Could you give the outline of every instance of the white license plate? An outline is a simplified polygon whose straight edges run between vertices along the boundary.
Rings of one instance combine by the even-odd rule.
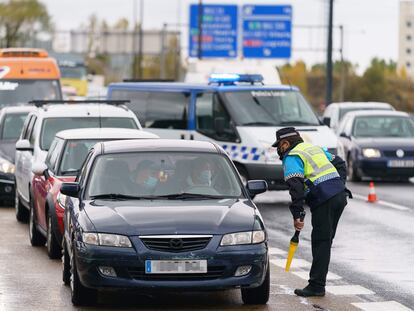
[[[146,260],[145,263],[145,272],[148,274],[175,274],[196,273],[207,273],[207,260],[178,260],[174,261],[152,260]]]
[[[389,161],[388,162],[388,167],[405,168],[413,168],[414,166],[414,160],[391,160]]]

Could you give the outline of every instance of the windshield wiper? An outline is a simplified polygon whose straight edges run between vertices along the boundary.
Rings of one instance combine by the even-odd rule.
[[[276,126],[276,124],[275,123],[267,122],[250,122],[242,124],[242,126]]]
[[[279,123],[280,126],[295,125],[302,125],[317,126],[318,124],[311,123],[297,120],[295,122],[295,120],[293,121],[284,121]]]
[[[223,196],[213,195],[204,194],[192,193],[179,193],[175,194],[170,194],[166,195],[154,196],[154,200],[156,198],[163,198],[171,200],[191,199],[195,198],[198,199],[223,199]]]
[[[113,193],[110,193],[106,194],[102,194],[90,196],[91,200],[102,199],[121,200],[136,200],[145,199],[146,197],[135,196],[122,194]]]

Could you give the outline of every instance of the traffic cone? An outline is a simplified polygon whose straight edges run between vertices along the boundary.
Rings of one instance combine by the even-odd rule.
[[[371,181],[369,185],[369,192],[367,202],[372,203],[374,203],[378,201],[377,196],[375,190],[374,183]]]

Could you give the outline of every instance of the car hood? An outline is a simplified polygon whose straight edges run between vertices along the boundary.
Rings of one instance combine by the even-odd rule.
[[[15,157],[15,148],[16,140],[2,140],[0,144],[0,157],[1,157],[11,162],[12,163],[14,163]]]
[[[195,234],[220,234],[250,230],[252,230],[256,212],[254,205],[250,200],[244,199],[224,199],[222,200],[180,200],[174,201],[168,200],[146,201],[122,201],[113,202],[109,200],[105,200],[85,201],[84,209],[95,228],[98,232],[114,233],[128,235]]]
[[[410,149],[414,149],[414,138],[399,138],[394,137],[390,138],[355,138],[354,140],[357,145],[361,147],[368,148],[377,148],[382,149],[397,148],[401,148],[403,149],[408,147]]]

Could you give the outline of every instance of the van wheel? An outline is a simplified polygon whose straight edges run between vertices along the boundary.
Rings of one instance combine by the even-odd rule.
[[[357,182],[361,181],[361,175],[360,177],[357,171],[357,169],[354,165],[354,162],[350,156],[348,159],[348,177],[350,181]]]
[[[21,202],[19,197],[17,189],[17,185],[16,184],[15,195],[15,210],[16,218],[19,222],[23,222],[25,223],[28,221],[29,217],[29,212],[26,208]]]
[[[268,263],[267,268],[266,276],[263,282],[259,287],[253,288],[242,288],[241,291],[242,299],[244,304],[253,305],[265,304],[267,303],[269,299],[270,289],[270,268]]]
[[[58,243],[55,235],[52,228],[52,218],[49,211],[49,214],[47,220],[47,252],[50,259],[57,259],[61,257],[61,248]]]
[[[29,225],[29,236],[30,242],[32,246],[42,246],[45,244],[46,240],[42,234],[37,230],[36,226],[34,209],[33,206],[32,206],[30,210]]]
[[[70,256],[70,278],[71,298],[72,304],[75,306],[90,305],[96,302],[97,295],[97,291],[93,289],[87,288],[81,284],[78,273],[76,265],[76,261],[74,257],[75,255],[74,249],[73,249]]]

